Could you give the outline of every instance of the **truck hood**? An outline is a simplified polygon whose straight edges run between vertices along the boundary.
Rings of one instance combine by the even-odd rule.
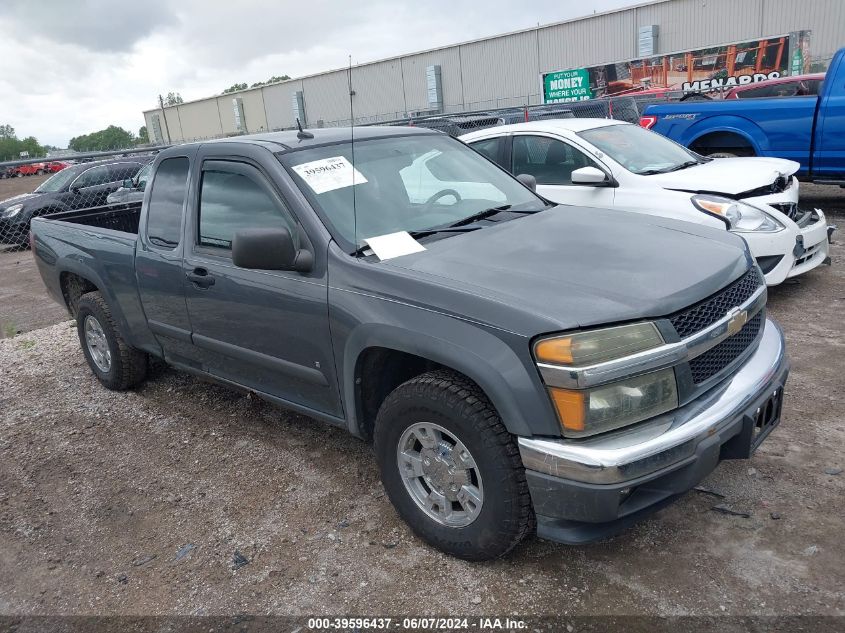
[[[743,240],[727,231],[675,220],[620,211],[561,205],[538,214],[497,223],[483,229],[427,243],[426,251],[387,260],[379,264],[431,283],[428,289],[409,283],[397,283],[394,290],[402,301],[438,310],[531,336],[546,331],[576,328],[667,315],[713,294],[743,274],[752,263]]]
[[[747,192],[753,192],[766,187],[775,186],[769,193],[774,193],[778,191],[776,184],[778,179],[791,177],[800,167],[799,163],[785,159],[758,157],[743,157],[741,158],[720,158],[692,167],[674,172],[646,176],[649,182],[667,189],[695,192],[721,193],[731,196],[738,196]]]

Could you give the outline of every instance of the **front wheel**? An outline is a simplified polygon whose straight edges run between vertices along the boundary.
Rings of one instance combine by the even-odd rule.
[[[516,444],[489,401],[478,386],[459,374],[447,371],[435,371],[418,376],[397,387],[386,399],[379,411],[374,430],[375,450],[387,494],[400,515],[418,536],[446,553],[469,560],[487,560],[505,555],[534,530],[534,517],[524,471]]]
[[[147,355],[129,346],[124,340],[114,322],[107,303],[99,292],[88,292],[79,299],[77,310],[77,328],[80,341],[84,354],[93,373],[104,386],[112,390],[125,390],[143,381],[146,376],[147,364]]]

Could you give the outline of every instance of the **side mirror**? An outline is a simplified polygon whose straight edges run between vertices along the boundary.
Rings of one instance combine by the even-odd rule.
[[[313,256],[310,251],[302,249],[296,249],[292,236],[287,228],[278,229],[248,229],[239,231],[235,233],[232,244],[232,258],[234,265],[242,268],[262,270],[289,270],[301,272],[309,272],[313,266]]]
[[[536,193],[537,188],[537,184],[536,179],[533,175],[527,174],[520,174],[515,177],[521,182],[521,183]]]
[[[130,189],[135,187],[133,180],[134,179],[128,178],[130,179],[124,179],[122,183],[122,187],[126,189]]]
[[[571,180],[572,184],[591,185],[601,185],[609,183],[606,173],[595,167],[587,166],[572,171],[571,176]]]

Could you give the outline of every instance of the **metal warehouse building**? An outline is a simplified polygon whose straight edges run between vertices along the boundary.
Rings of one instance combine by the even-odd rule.
[[[355,124],[393,120],[420,113],[449,113],[593,98],[604,94],[683,82],[736,75],[740,83],[772,76],[821,69],[845,40],[845,3],[841,0],[660,0],[614,11],[353,66],[352,75]],[[297,116],[309,127],[342,125],[350,123],[348,69],[342,68],[266,86],[143,112],[152,142],[178,142],[294,127]]]

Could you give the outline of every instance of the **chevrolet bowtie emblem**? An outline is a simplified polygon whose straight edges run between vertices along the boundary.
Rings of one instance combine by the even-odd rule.
[[[728,311],[727,315],[729,318],[727,328],[728,336],[733,336],[739,332],[748,320],[748,315],[746,310],[741,310],[738,306]]]

